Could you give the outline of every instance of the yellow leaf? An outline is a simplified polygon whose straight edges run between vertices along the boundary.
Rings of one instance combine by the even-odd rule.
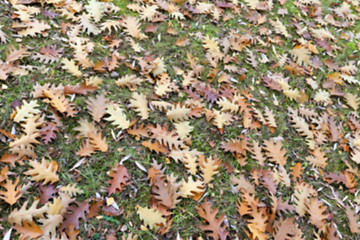
[[[144,221],[144,225],[149,227],[151,229],[156,231],[159,227],[160,224],[164,224],[162,225],[166,226],[166,220],[159,211],[153,208],[149,208],[147,207],[143,208],[138,205],[136,206],[137,212],[137,213],[142,221]]]

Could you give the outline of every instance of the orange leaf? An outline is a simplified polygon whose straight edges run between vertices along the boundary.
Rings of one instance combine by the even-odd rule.
[[[0,191],[0,199],[2,199],[11,205],[15,204],[17,201],[22,195],[20,192],[20,186],[16,186],[19,182],[19,178],[17,178],[13,184],[12,181],[8,179],[6,179],[6,182],[1,184],[1,186],[5,188],[8,191]]]
[[[39,226],[36,225],[33,221],[29,223],[25,221],[23,222],[23,226],[19,225],[15,225],[14,228],[15,229],[21,234],[20,237],[20,239],[35,239],[41,236],[42,236],[43,233]]]

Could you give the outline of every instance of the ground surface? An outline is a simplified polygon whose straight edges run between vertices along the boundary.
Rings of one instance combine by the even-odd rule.
[[[0,170],[0,230],[5,239],[291,239],[360,239],[358,182],[360,158],[359,75],[358,69],[360,28],[359,19],[360,6],[358,1],[282,0],[185,1],[181,0],[135,1],[14,0],[0,2]]]

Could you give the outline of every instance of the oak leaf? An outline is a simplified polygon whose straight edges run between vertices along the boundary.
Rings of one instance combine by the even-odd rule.
[[[79,85],[80,84],[72,85],[67,85],[65,86],[63,92],[64,90],[64,95],[77,94],[83,95],[86,96],[90,93],[95,91],[99,88],[95,85],[91,84],[89,84],[85,81],[84,81]]]
[[[6,202],[11,205],[15,204],[17,201],[22,195],[22,194],[20,191],[20,186],[18,186],[19,180],[19,178],[18,178],[13,182],[7,178],[4,184],[3,182],[0,186],[1,186],[7,190],[5,191],[0,191],[0,199],[2,199]]]
[[[283,166],[286,164],[287,158],[286,153],[286,149],[283,149],[282,146],[283,146],[281,141],[279,141],[275,143],[273,139],[269,140],[265,140],[264,143],[264,148],[267,152],[266,151],[266,155],[270,160],[271,161]]]
[[[143,208],[138,205],[136,206],[137,212],[137,213],[142,221],[144,221],[144,225],[149,227],[149,228],[153,230],[157,230],[161,224],[164,225],[166,225],[166,219],[162,216],[161,212],[153,208],[149,208],[147,207]]]
[[[140,40],[145,39],[148,37],[140,31],[140,25],[139,20],[132,16],[128,16],[122,20],[122,24],[121,25],[125,28],[125,32],[130,35],[130,36]]]
[[[237,154],[246,155],[246,150],[248,149],[247,144],[249,143],[245,140],[230,140],[227,142],[223,142],[221,146],[222,150],[223,148],[225,152],[230,152],[234,154]]]
[[[292,240],[297,235],[298,229],[296,224],[294,224],[294,217],[290,217],[292,218],[281,219],[275,223],[276,234],[274,235],[274,239],[279,240]]]
[[[213,180],[213,176],[219,173],[220,165],[221,162],[220,159],[219,160],[215,154],[214,158],[210,157],[206,159],[200,160],[199,163],[200,168],[202,177],[204,182],[207,183],[211,182]]]
[[[143,120],[148,119],[150,110],[148,106],[148,102],[145,94],[141,93],[134,92],[132,95],[132,97],[130,100],[130,106],[133,108],[135,108],[135,110],[141,118]]]
[[[36,206],[39,204],[39,200],[35,200],[30,206],[31,207],[27,208],[29,205],[28,206],[29,201],[25,202],[20,209],[15,208],[10,214],[8,218],[8,220],[11,224],[15,223],[20,225],[22,221],[23,222],[32,222],[34,217],[35,218],[44,218],[44,214],[48,211],[49,208],[47,204],[39,208]]]
[[[110,185],[107,189],[109,197],[112,193],[120,193],[123,189],[125,186],[130,184],[130,176],[128,172],[128,169],[124,166],[119,164],[113,168],[110,174],[111,180],[106,183],[110,183]]]
[[[98,150],[102,152],[107,152],[108,148],[108,144],[106,142],[106,137],[102,138],[101,133],[102,132],[93,133],[95,132],[89,132],[89,136],[90,142],[93,146],[95,150]]]
[[[38,221],[42,224],[39,226],[42,232],[43,232],[42,239],[49,239],[54,238],[57,234],[57,228],[59,227],[63,220],[63,216],[61,214],[58,214],[54,215],[48,215],[47,218],[39,219]]]
[[[316,227],[320,229],[323,227],[327,220],[329,216],[329,213],[327,213],[327,209],[326,208],[323,204],[323,202],[316,198],[310,198],[308,202],[306,203],[307,211],[310,215],[310,220]]]
[[[189,177],[187,181],[186,182],[183,178],[182,182],[182,186],[180,190],[182,193],[182,197],[185,198],[191,198],[197,201],[202,195],[205,191],[205,183],[199,179],[197,179],[194,181],[192,177]]]
[[[123,110],[119,105],[115,104],[112,104],[106,107],[106,113],[110,115],[109,117],[105,118],[105,120],[109,121],[118,128],[123,129],[128,129],[130,126],[131,125],[130,121],[126,119],[126,115]]]
[[[24,29],[18,32],[18,34],[22,36],[26,36],[31,35],[29,36],[35,37],[37,33],[41,33],[51,28],[52,27],[43,21],[40,22],[36,19],[33,20],[29,21],[21,27],[25,27],[27,29]]]
[[[44,185],[40,183],[37,190],[39,191],[40,197],[40,202],[41,204],[45,204],[50,201],[49,200],[54,198],[55,197],[54,194],[56,194],[58,191],[59,190],[55,188],[55,186],[50,184]]]
[[[50,89],[48,90],[43,90],[43,94],[50,100],[49,103],[57,110],[62,113],[64,113],[68,111],[70,107],[70,103],[60,91],[56,91],[55,93]]]
[[[24,173],[26,175],[30,175],[32,178],[32,180],[40,182],[41,182],[42,180],[44,185],[48,183],[54,184],[54,183],[59,181],[59,178],[57,174],[58,169],[58,165],[55,161],[51,160],[49,163],[44,157],[41,162],[41,163],[35,160],[30,161],[29,164],[33,169],[29,170]]]
[[[150,127],[150,130],[152,134],[151,138],[155,139],[160,143],[170,148],[171,149],[175,148],[176,149],[184,148],[185,146],[184,142],[181,140],[179,138],[176,133],[177,132],[172,131],[168,131],[168,128],[166,124],[164,127],[161,127],[158,123],[155,129],[155,127]]]
[[[66,194],[71,197],[73,197],[83,193],[83,191],[79,188],[78,188],[76,183],[72,184],[69,184],[60,188],[59,187],[59,191]]]
[[[24,100],[23,101],[21,108],[17,107],[16,106],[15,114],[13,118],[14,121],[19,123],[25,121],[26,121],[26,119],[30,118],[40,113],[40,110],[36,108],[40,107],[39,106],[36,100],[31,100],[29,103]]]
[[[348,219],[349,223],[349,226],[351,233],[360,233],[360,224],[358,220],[359,219],[358,216],[354,210],[352,210],[350,206],[346,205],[346,215]]]
[[[90,97],[86,102],[87,106],[87,108],[92,117],[93,117],[94,121],[99,122],[101,119],[106,113],[107,107],[109,100],[102,94],[100,95],[98,95],[94,98]]]
[[[201,218],[203,218],[207,223],[206,225],[202,225],[198,226],[202,231],[209,231],[208,236],[214,238],[212,239],[217,239],[226,240],[229,235],[229,233],[226,229],[225,220],[225,214],[221,215],[222,216],[216,217],[216,216],[218,212],[218,209],[212,209],[211,206],[212,204],[206,200],[200,206],[196,206],[197,212]]]
[[[74,225],[77,230],[80,226],[79,225],[79,220],[82,219],[86,222],[86,218],[85,214],[88,213],[89,213],[89,206],[88,202],[84,201],[85,202],[76,202],[76,205],[78,206],[72,206],[68,209],[71,211],[67,213],[65,217],[65,220],[61,225],[59,229],[62,230],[66,229],[69,225],[74,224]]]
[[[92,144],[91,145],[88,139],[85,140],[83,140],[79,150],[78,150],[77,154],[82,157],[91,156],[95,151],[95,149]]]
[[[6,62],[13,62],[23,58],[29,55],[28,54],[26,51],[27,49],[25,46],[24,48],[20,46],[19,49],[16,49],[15,46],[11,45],[13,46],[9,46],[8,51],[6,54]]]
[[[178,103],[179,104],[173,105],[172,105],[171,109],[168,110],[166,114],[167,118],[171,121],[176,122],[185,121],[189,119],[189,117],[188,115],[190,114],[191,110],[184,105],[182,105]]]
[[[149,141],[144,141],[143,140],[142,145],[148,148],[152,151],[154,151],[158,154],[163,153],[168,153],[168,151],[167,147],[161,144],[157,141],[153,142]]]
[[[25,222],[24,221],[23,225],[15,225],[14,228],[15,229],[21,234],[20,237],[20,239],[35,239],[41,236],[42,236],[43,233],[41,229],[38,225],[36,225],[34,221],[29,222],[31,223]]]
[[[182,195],[181,189],[182,183],[177,183],[176,181],[176,177],[172,176],[167,176],[163,177],[159,176],[154,178],[154,180],[152,184],[152,189],[153,197],[157,200],[164,206],[167,208],[171,209],[175,208],[177,203],[178,203],[182,200],[180,199],[179,199]]]
[[[71,74],[77,77],[78,77],[82,76],[82,72],[80,71],[78,66],[75,64],[74,60],[69,60],[65,58],[62,60],[62,64],[64,64],[62,68],[67,71]]]

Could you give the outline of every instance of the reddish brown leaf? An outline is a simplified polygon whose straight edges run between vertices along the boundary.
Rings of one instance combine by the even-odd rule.
[[[278,91],[282,91],[281,87],[280,86],[272,77],[267,76],[265,77],[261,77],[261,80],[264,82],[265,86],[271,89]]]
[[[169,209],[175,208],[177,203],[181,202],[180,196],[181,198],[180,187],[183,185],[180,183],[176,183],[175,181],[176,179],[171,177],[158,175],[154,179],[151,190],[155,199],[164,206]]]
[[[108,216],[119,216],[121,214],[121,210],[120,210],[116,208],[111,205],[109,206],[103,206],[102,211],[103,209],[104,214]]]
[[[103,206],[105,201],[100,199],[95,198],[92,202],[91,207],[90,205],[88,217],[91,218],[98,216],[99,212],[101,211],[101,207]]]
[[[39,191],[40,197],[40,203],[44,205],[45,204],[55,197],[54,194],[56,194],[58,192],[58,188],[57,190],[54,185],[51,184],[43,185],[41,182],[38,186],[37,190]]]
[[[49,45],[45,47],[45,46],[40,49],[40,53],[44,55],[50,55],[54,57],[60,57],[60,55],[63,51],[63,48],[57,49],[57,45],[55,44],[53,45]]]
[[[331,116],[328,121],[330,130],[331,138],[329,139],[331,142],[335,142],[339,140],[340,140],[343,135],[340,129],[336,124],[336,122],[334,116]]]
[[[147,24],[149,25],[146,25],[145,30],[144,29],[145,33],[151,32],[152,33],[156,33],[157,31],[158,25],[151,24]]]
[[[49,144],[48,143],[53,141],[57,137],[56,133],[58,132],[58,127],[57,129],[56,123],[52,122],[46,122],[42,128],[40,129],[40,133],[42,136],[41,138],[45,144]]]
[[[76,205],[78,206],[71,206],[69,209],[70,212],[67,213],[65,217],[65,220],[61,225],[59,229],[62,231],[72,224],[74,224],[76,230],[77,229],[80,227],[79,224],[79,220],[81,219],[86,222],[86,218],[85,214],[88,213],[89,213],[89,203],[85,201],[83,202],[76,202]]]
[[[107,190],[108,190],[108,194],[109,196],[113,193],[118,193],[122,191],[125,186],[130,184],[130,176],[128,172],[128,170],[125,166],[118,164],[118,165],[114,167],[110,174],[110,175],[112,179],[106,183],[110,183],[110,185]]]

